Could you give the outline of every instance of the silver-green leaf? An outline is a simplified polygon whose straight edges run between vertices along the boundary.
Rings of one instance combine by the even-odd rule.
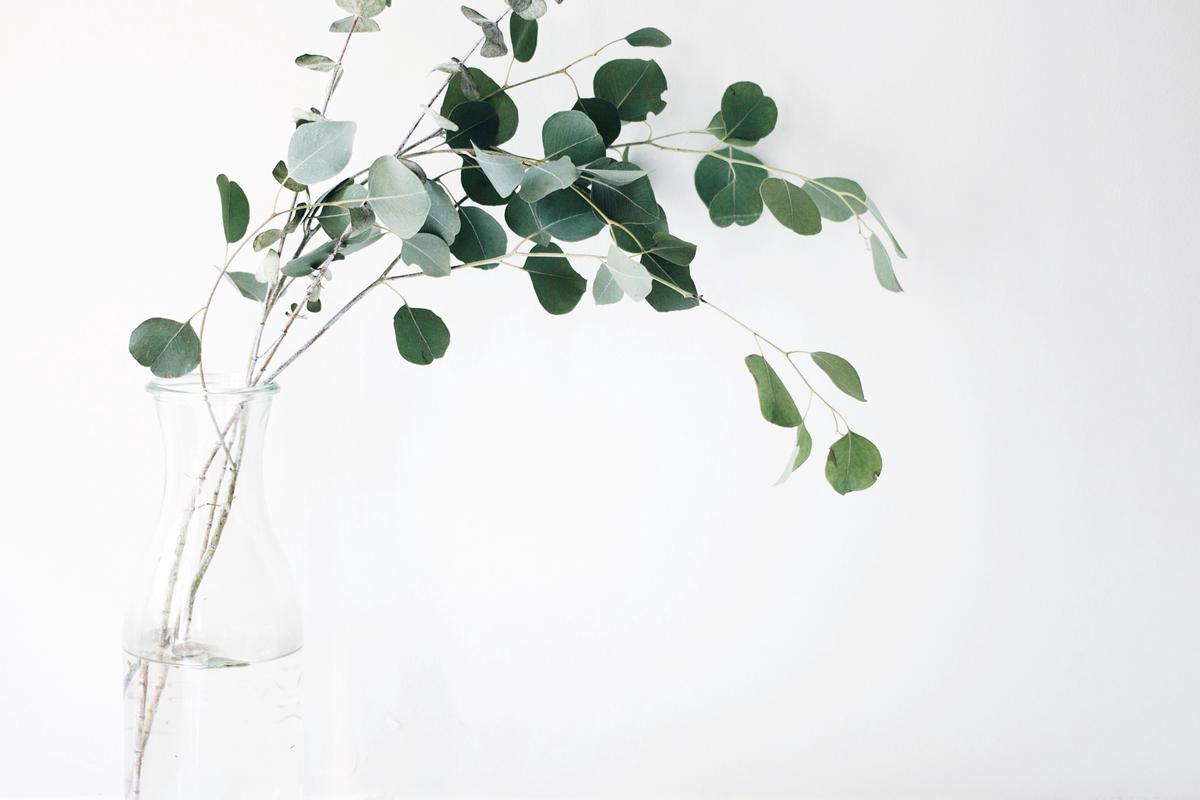
[[[519,196],[528,203],[535,203],[553,192],[562,190],[571,186],[579,176],[579,170],[568,156],[564,156],[556,160],[531,165],[525,173],[520,183]]]
[[[378,158],[371,166],[368,173],[369,204],[384,227],[401,238],[407,239],[420,231],[425,222],[431,207],[431,201],[423,182],[398,159],[390,155],[385,155]]]
[[[520,185],[525,174],[525,168],[520,159],[509,155],[482,150],[475,145],[476,161],[500,197],[508,197]]]
[[[301,125],[294,130],[289,146],[287,164],[289,178],[301,184],[310,185],[334,177],[347,166],[351,158],[357,126],[354,122],[324,120]]]
[[[402,261],[411,266],[417,266],[423,273],[432,277],[443,277],[451,275],[450,260],[451,255],[448,245],[439,237],[430,233],[417,233],[404,241],[401,253]]]

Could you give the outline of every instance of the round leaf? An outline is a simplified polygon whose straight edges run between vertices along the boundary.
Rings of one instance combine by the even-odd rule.
[[[574,242],[586,240],[603,230],[605,224],[589,203],[572,189],[551,193],[535,204],[530,204],[516,196],[511,200],[505,213],[505,220],[512,231],[520,236],[533,238],[540,233],[561,241]]]
[[[386,155],[378,158],[370,167],[368,177],[369,203],[382,225],[401,238],[409,238],[418,232],[425,223],[431,206],[431,201],[422,180],[393,156]]]
[[[567,314],[577,306],[587,287],[587,281],[573,269],[566,258],[544,257],[529,257],[523,267],[530,276],[535,293],[541,306],[548,312],[555,315]],[[564,251],[556,245],[535,246],[531,252],[535,254],[560,254]]]
[[[149,368],[154,375],[161,378],[176,378],[190,373],[200,362],[201,349],[200,340],[189,322],[180,322],[163,318],[151,318],[142,323],[132,332],[129,343],[129,352],[139,364]]]
[[[882,457],[876,446],[867,438],[850,431],[832,445],[827,456],[825,472],[828,482],[838,493],[844,495],[850,492],[863,490],[873,486],[882,471]]]
[[[449,114],[449,119],[457,126],[457,130],[448,133],[447,141],[450,147],[457,149],[469,148],[473,145],[486,148],[491,147],[498,142],[499,119],[493,105],[482,101],[467,101],[455,107]]]
[[[470,81],[476,88],[480,97],[494,108],[499,121],[493,144],[501,144],[512,138],[518,128],[519,116],[517,107],[509,95],[501,91],[496,83],[482,71],[476,68],[466,68]],[[447,87],[440,112],[442,116],[453,120],[452,110],[459,105],[475,99],[467,96],[463,83],[462,74],[458,73],[452,77]]]
[[[749,143],[756,142],[771,133],[776,126],[778,114],[776,103],[773,99],[764,95],[762,89],[754,82],[739,82],[728,87],[723,96],[721,104],[721,116],[725,132],[725,138],[734,139]]]
[[[417,266],[424,274],[434,277],[445,277],[451,275],[450,260],[451,253],[448,246],[441,237],[428,233],[417,233],[403,242],[401,256],[405,263],[411,266]]]
[[[585,165],[604,156],[606,145],[595,124],[585,112],[572,110],[555,113],[548,118],[543,126],[542,135],[545,156],[547,160],[554,160],[566,156],[577,165]]]
[[[661,96],[668,88],[666,78],[660,66],[653,60],[631,59],[619,59],[603,64],[594,76],[593,87],[595,96],[609,101],[616,107],[620,118],[625,121],[644,121],[650,113],[658,114],[665,109],[666,103]]]
[[[413,308],[406,303],[395,314],[393,324],[396,342],[399,352],[405,360],[418,365],[427,365],[444,356],[450,342],[450,334],[444,322],[431,310],[420,308]]]
[[[603,140],[606,147],[612,144],[620,134],[622,123],[616,107],[611,102],[598,98],[579,98],[572,110],[582,111],[592,120]]]
[[[309,185],[334,177],[346,167],[351,159],[356,127],[355,123],[342,121],[318,121],[301,125],[294,130],[289,146],[287,161],[287,177],[300,184]]]
[[[465,206],[460,208],[461,229],[450,249],[453,254],[464,263],[480,262],[503,256],[507,251],[507,238],[502,226],[486,212],[476,207]],[[480,269],[489,269],[497,264],[481,264]]]

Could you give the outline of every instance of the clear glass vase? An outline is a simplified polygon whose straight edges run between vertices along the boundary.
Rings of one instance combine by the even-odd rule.
[[[147,800],[301,798],[302,722],[299,706],[299,654],[303,635],[296,594],[284,554],[274,536],[266,510],[262,474],[263,437],[276,386],[240,387],[225,377],[208,375],[205,388],[196,377],[150,384],[162,431],[165,455],[165,482],[160,516],[131,596],[125,622],[126,797]]]

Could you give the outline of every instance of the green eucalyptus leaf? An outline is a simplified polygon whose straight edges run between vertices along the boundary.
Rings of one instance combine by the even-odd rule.
[[[503,205],[507,202],[506,198],[500,196],[474,158],[463,156],[463,168],[460,174],[460,181],[464,192],[468,198],[480,205]]]
[[[520,185],[525,174],[525,168],[520,159],[505,154],[483,151],[475,146],[476,161],[500,197],[508,197]]]
[[[697,251],[697,246],[667,232],[656,232],[653,236],[653,246],[647,251],[658,258],[674,264],[686,267],[690,265],[694,259]]]
[[[460,229],[461,223],[456,205],[444,188],[438,183],[426,180],[424,184],[426,192],[430,199],[430,211],[420,232],[432,233],[440,237],[448,244],[452,244]]]
[[[457,149],[465,149],[473,146],[489,148],[498,143],[499,119],[493,106],[484,101],[469,101],[456,106],[450,113],[449,119],[457,126],[457,130],[447,133],[447,141],[450,147]]]
[[[286,163],[281,159],[272,170],[272,174],[276,181],[282,185],[287,190],[299,193],[305,191],[307,187],[303,184],[299,183],[288,176],[288,171]]]
[[[649,224],[659,219],[660,211],[649,177],[643,176],[629,183],[614,184],[598,176],[594,177],[592,188],[592,198],[597,207],[612,220],[622,223]],[[604,171],[634,171],[641,172],[640,168],[629,162],[615,162]]]
[[[840,222],[867,211],[865,192],[859,184],[849,179],[833,177],[827,177],[804,183],[802,188],[814,201],[822,217],[831,221]]]
[[[871,487],[875,483],[882,471],[882,459],[878,448],[867,438],[853,432],[849,432],[833,444],[828,453],[825,470],[827,480],[837,493],[844,495],[850,492],[864,490]]]
[[[658,217],[653,221],[646,223],[624,223],[619,227],[614,226],[612,230],[616,243],[620,247],[628,252],[639,253],[647,252],[653,248],[656,234],[668,232],[669,228],[665,211],[660,204],[657,208]]]
[[[303,54],[295,58],[296,65],[306,69],[321,72],[327,72],[332,70],[336,67],[336,62],[325,55]]]
[[[450,334],[443,320],[431,310],[422,308],[414,308],[406,303],[394,315],[393,326],[397,347],[402,357],[409,362],[419,365],[427,365],[444,356],[450,342]]]
[[[766,170],[758,166],[761,162],[751,154],[731,147],[717,150],[701,159],[694,176],[696,190],[709,209],[710,217],[720,228],[732,224],[747,225],[756,221],[762,212],[763,202],[759,192],[762,182],[769,176]]]
[[[669,36],[657,28],[647,27],[638,30],[626,36],[625,41],[632,46],[637,47],[651,47],[660,48],[669,46],[672,42]]]
[[[665,75],[656,61],[637,59],[619,59],[603,64],[594,76],[593,87],[595,96],[609,101],[616,107],[621,121],[645,121],[648,115],[661,113],[667,106],[661,95],[668,89]]]
[[[550,116],[543,125],[542,138],[546,160],[554,160],[565,156],[578,165],[584,165],[603,157],[605,153],[605,144],[594,123],[585,112],[573,110],[558,112]]]
[[[512,48],[514,57],[518,62],[527,63],[532,59],[536,51],[538,41],[539,25],[536,19],[527,19],[515,14],[510,17],[510,37],[512,41]]]
[[[587,281],[573,269],[566,258],[541,256],[527,258],[523,268],[530,276],[535,293],[540,304],[550,314],[559,315],[567,313],[576,307],[587,288]],[[562,250],[558,245],[550,244],[545,246],[536,246],[530,251],[534,254],[562,254]]]
[[[291,260],[282,268],[282,275],[289,277],[301,277],[308,276],[315,269],[321,266],[334,251],[337,241],[329,241],[305,254]],[[346,239],[337,250],[337,254],[344,257],[350,255],[371,245],[383,238],[383,234],[377,230],[371,229],[353,235]]]
[[[810,354],[813,361],[831,380],[838,389],[850,396],[861,401],[865,401],[861,380],[856,370],[846,359],[830,353],[822,352],[815,352]]]
[[[323,198],[321,202],[329,204],[322,207],[318,214],[318,220],[323,231],[332,239],[340,237],[351,225],[351,209],[361,207],[367,198],[368,194],[366,187],[350,182],[338,187]]]
[[[776,485],[780,485],[787,481],[791,474],[806,462],[812,452],[813,442],[811,435],[807,429],[806,424],[802,421],[796,429],[796,441],[789,455],[787,463]]]
[[[728,87],[723,96],[721,104],[721,119],[724,129],[724,138],[736,139],[745,142],[757,142],[771,133],[776,126],[778,114],[777,106],[773,99],[764,95],[762,89],[754,82],[739,82]]]
[[[501,144],[512,138],[518,128],[519,116],[516,104],[487,74],[476,68],[464,68],[469,81],[463,82],[463,72],[457,73],[451,78],[446,90],[440,112],[441,116],[454,120],[451,112],[458,106],[471,100],[481,100],[491,105],[496,112],[498,123],[494,144]],[[468,96],[470,87],[474,88],[474,97]]]
[[[417,233],[424,224],[431,207],[431,202],[422,180],[393,156],[385,154],[372,163],[368,175],[369,202],[372,209],[384,227],[405,240]]]
[[[579,98],[572,110],[582,111],[592,120],[603,140],[606,147],[612,144],[620,134],[622,123],[616,106],[607,100],[599,98]]]
[[[527,203],[518,196],[511,199],[505,214],[506,224],[519,236],[532,238],[539,233],[566,242],[578,242],[592,237],[604,229],[605,224],[589,203],[572,189],[566,189],[548,195],[534,204]],[[534,239],[541,245],[549,240],[539,238]]]
[[[894,271],[892,261],[888,252],[883,244],[873,232],[870,237],[870,243],[875,273],[881,286],[893,292],[903,292]]]
[[[799,234],[812,235],[819,233],[822,226],[820,212],[811,197],[800,188],[789,182],[778,178],[766,178],[760,185],[760,196],[775,218],[786,227]]]
[[[238,242],[245,234],[249,224],[249,205],[245,193],[237,183],[230,180],[222,173],[216,179],[220,198],[223,228],[226,242],[232,244]]]
[[[627,162],[620,162],[608,157],[603,157],[590,163],[584,167],[583,172],[590,178],[612,186],[619,186],[627,184],[647,176],[643,170]],[[624,163],[626,166],[616,166]]]
[[[653,280],[645,266],[629,257],[614,244],[610,246],[605,265],[612,278],[619,287],[623,294],[636,301],[644,300],[653,287]]]
[[[254,274],[246,272],[225,272],[226,277],[245,298],[258,302],[264,302],[269,288],[267,284],[258,280]]]
[[[129,343],[129,352],[139,364],[150,369],[155,376],[162,378],[176,378],[188,374],[200,363],[201,349],[200,340],[189,322],[180,322],[163,318],[151,318],[142,323],[132,332]]]
[[[278,241],[282,236],[283,232],[279,229],[267,229],[256,235],[252,242],[252,247],[255,252],[260,252]]]
[[[451,275],[450,260],[451,254],[448,246],[440,237],[429,233],[417,233],[403,242],[401,257],[406,264],[418,267],[423,273],[432,277],[445,277]]]
[[[380,25],[372,19],[358,16],[349,16],[335,21],[329,26],[329,31],[335,33],[361,33],[380,32]]]
[[[872,215],[879,223],[887,235],[897,256],[903,259],[907,258],[906,253],[900,245],[885,219],[874,202],[868,197],[864,202]]]
[[[772,367],[761,354],[753,354],[746,357],[745,362],[756,383],[761,413],[768,422],[784,427],[795,427],[803,423],[801,415],[788,389]]]
[[[687,266],[674,263],[662,257],[647,253],[640,260],[654,280],[653,286],[646,298],[647,303],[658,312],[667,312],[691,309],[699,305],[696,287]],[[683,290],[683,294],[673,286]]]
[[[502,226],[481,208],[466,206],[460,208],[461,230],[449,250],[463,263],[481,262],[499,258],[507,253],[507,237]],[[496,263],[479,264],[479,269],[489,269],[495,267]]]
[[[554,192],[569,188],[579,177],[579,170],[568,156],[564,156],[556,160],[534,164],[526,171],[520,184],[520,197],[529,203],[534,203]]]
[[[352,155],[353,143],[357,127],[355,123],[342,121],[318,121],[299,126],[293,133],[289,146],[287,161],[288,176],[293,180],[306,186],[334,177],[347,166]]]
[[[597,305],[606,305],[618,302],[624,295],[613,274],[605,264],[600,265],[593,281],[593,298]]]

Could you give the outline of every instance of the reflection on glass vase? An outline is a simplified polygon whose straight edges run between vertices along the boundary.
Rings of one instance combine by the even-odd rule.
[[[155,402],[163,436],[166,472],[160,517],[134,585],[125,621],[126,797],[153,800],[300,799],[303,723],[299,706],[299,658],[302,634],[295,590],[283,552],[273,534],[265,506],[262,473],[263,437],[275,386],[239,387],[229,379],[208,375],[205,389],[197,378],[152,383],[148,388]]]

